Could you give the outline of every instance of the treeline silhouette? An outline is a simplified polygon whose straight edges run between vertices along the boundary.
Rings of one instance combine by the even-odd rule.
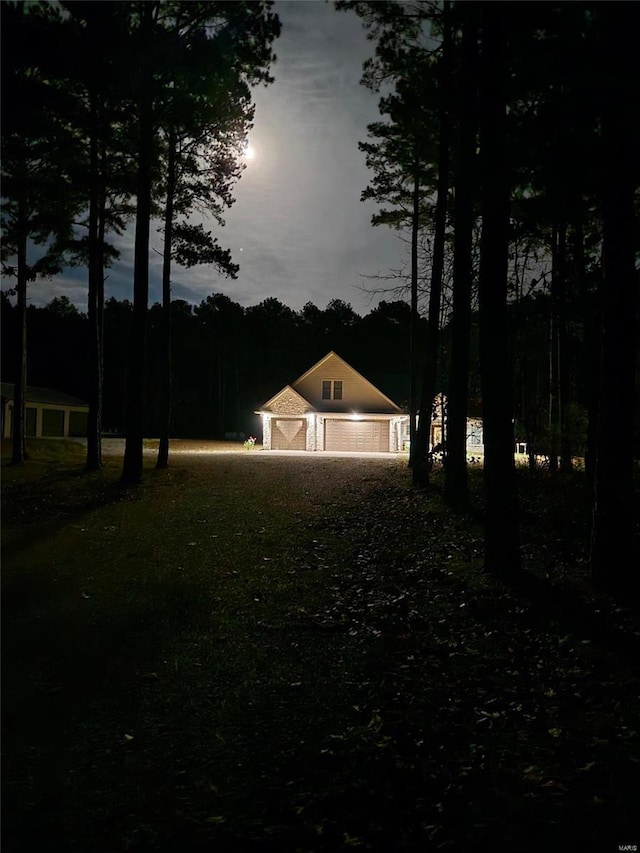
[[[173,349],[171,366],[173,390],[172,437],[222,438],[229,433],[255,434],[261,426],[254,410],[333,349],[402,407],[408,409],[411,312],[409,303],[400,299],[384,300],[362,317],[347,302],[334,298],[323,310],[310,302],[297,312],[273,297],[245,308],[223,293],[214,293],[195,305],[179,299],[172,302]],[[515,435],[530,449],[534,465],[552,452],[557,438],[549,421],[550,390],[549,361],[550,294],[543,290],[510,306],[509,316],[514,352]],[[28,351],[30,384],[58,389],[86,399],[91,381],[88,356],[91,344],[89,319],[65,297],[57,297],[44,307],[28,307],[30,333]],[[103,421],[105,433],[123,433],[127,364],[132,305],[128,300],[108,299],[105,304],[105,360]],[[584,342],[578,322],[572,324],[567,346],[573,401],[567,426],[576,456],[584,456],[587,441],[589,385]],[[150,307],[146,365],[145,436],[157,436],[161,427],[160,391],[161,305]],[[18,333],[18,311],[4,292],[2,296],[2,380],[12,382],[16,370],[15,343]],[[475,417],[482,414],[477,327],[472,337],[468,411]],[[442,368],[437,389],[447,395],[449,391],[451,328],[446,325],[442,337]],[[423,345],[427,326],[422,319],[418,330]],[[636,450],[640,452],[640,436],[636,434]]]
[[[357,314],[348,303],[334,298],[323,310],[311,303],[296,312],[274,298],[267,298],[257,305],[244,308],[224,294],[215,293],[195,305],[179,300],[172,301],[172,437],[223,438],[228,432],[254,434],[261,427],[254,410],[333,349],[400,405],[407,405],[410,307],[402,301],[382,302],[364,317]],[[89,320],[65,297],[57,297],[44,307],[28,307],[29,338],[28,343],[29,384],[54,388],[87,399],[91,382],[90,361],[91,330]],[[128,300],[107,299],[104,306],[104,380],[103,423],[105,432],[123,432],[132,305]],[[162,309],[158,303],[149,308],[146,364],[144,421],[146,437],[158,436],[161,425],[161,375],[159,355],[162,343]],[[17,366],[15,356],[19,314],[5,293],[2,297],[2,335],[3,381],[12,381]]]

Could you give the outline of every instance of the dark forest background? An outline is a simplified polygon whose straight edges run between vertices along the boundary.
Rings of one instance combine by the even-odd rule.
[[[285,385],[292,382],[332,348],[401,406],[407,403],[410,308],[404,301],[383,302],[363,318],[344,301],[334,300],[323,310],[310,303],[297,313],[273,297],[245,309],[225,294],[215,293],[195,306],[181,300],[172,301],[172,327],[174,339],[172,354],[173,405],[171,433],[173,437],[221,438],[228,432],[256,433],[261,424],[254,411]],[[63,296],[40,308],[29,306],[29,383],[53,388],[87,399],[91,384],[90,359],[91,333],[88,318]],[[130,301],[111,298],[105,304],[104,432],[123,432],[128,350],[132,307]],[[149,309],[146,368],[145,435],[157,436],[160,429],[161,380],[160,361],[162,308],[158,303]],[[18,332],[17,311],[3,295],[2,306],[2,340],[3,380],[12,381],[15,370],[15,342]]]
[[[400,299],[384,300],[362,317],[344,300],[331,300],[323,310],[310,302],[297,312],[273,297],[245,308],[223,293],[214,293],[195,306],[179,299],[172,302],[174,404],[171,437],[223,438],[228,433],[256,434],[261,425],[254,411],[285,385],[291,383],[330,350],[334,350],[402,407],[408,409],[411,311],[409,303]],[[511,304],[509,315],[514,361],[513,390],[516,417],[515,432],[519,440],[529,440],[543,456],[551,450],[550,407],[552,403],[549,342],[551,297],[542,291]],[[53,388],[87,400],[91,390],[91,330],[87,317],[65,297],[56,297],[44,307],[28,307],[28,355],[30,384]],[[105,304],[105,328],[104,431],[110,434],[123,432],[128,345],[132,306],[128,300],[108,299]],[[580,316],[580,303],[575,303],[568,341],[573,402],[568,423],[576,456],[584,455],[587,436],[587,408],[589,392],[585,343]],[[156,437],[161,427],[161,374],[159,368],[162,336],[160,304],[150,307],[146,365],[145,435]],[[2,297],[2,381],[14,381],[18,313],[5,293]],[[482,415],[476,316],[473,325],[469,407],[470,416]],[[439,389],[448,394],[450,326],[443,328]],[[636,451],[640,450],[640,432],[636,426]],[[426,334],[423,320],[420,335]]]

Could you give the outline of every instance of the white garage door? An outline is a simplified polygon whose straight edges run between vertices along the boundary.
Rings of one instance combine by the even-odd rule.
[[[333,419],[325,419],[325,451],[377,452],[389,452],[389,421],[356,421]]]
[[[306,450],[306,419],[292,418],[279,418],[272,420],[272,425],[271,448],[275,450]]]

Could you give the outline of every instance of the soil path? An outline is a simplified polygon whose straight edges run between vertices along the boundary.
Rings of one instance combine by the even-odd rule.
[[[79,466],[57,466],[35,479],[5,470],[3,486],[3,851],[63,850],[67,853],[196,853],[246,850],[284,853],[364,849],[376,851],[473,851],[606,850],[636,843],[636,805],[640,801],[639,678],[637,669],[523,602],[481,571],[482,533],[466,518],[451,515],[436,497],[411,490],[405,459],[199,450],[190,444],[190,452],[174,453],[169,470],[156,473],[152,451],[145,455],[145,482],[135,490],[120,489],[118,453],[100,474],[83,475]]]
[[[3,617],[5,851],[32,850],[64,835],[70,850],[83,850],[85,832],[92,851],[129,850],[129,834],[146,836],[140,826],[149,823],[147,844],[168,832],[157,812],[159,798],[174,815],[174,795],[202,805],[201,783],[183,769],[191,760],[207,780],[213,771],[205,769],[223,753],[227,774],[236,775],[234,799],[249,794],[252,783],[235,760],[243,742],[269,739],[272,750],[286,731],[268,733],[273,724],[306,727],[297,698],[288,710],[288,724],[268,705],[278,691],[302,680],[306,668],[332,691],[335,685],[323,659],[329,637],[307,643],[304,654],[291,647],[288,635],[325,596],[323,573],[352,545],[348,533],[327,532],[322,519],[340,515],[340,507],[365,500],[373,490],[404,469],[397,457],[341,457],[249,452],[210,443],[180,442],[166,472],[153,471],[153,452],[146,452],[144,485],[128,492],[118,488],[115,462],[100,475],[84,476],[79,469],[57,470],[41,480],[20,486],[5,468],[3,534]],[[274,719],[258,726],[253,716],[259,702]],[[110,442],[105,453],[119,458],[122,442]],[[137,806],[132,803],[139,788],[146,790]],[[164,780],[153,794],[153,784],[161,776]],[[120,812],[136,811],[133,820]],[[217,770],[210,783],[218,787]]]

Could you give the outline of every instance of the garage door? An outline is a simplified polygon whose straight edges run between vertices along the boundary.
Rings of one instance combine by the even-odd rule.
[[[69,435],[72,437],[80,436],[84,437],[87,436],[88,428],[87,429],[88,419],[88,414],[85,412],[78,412],[70,411]]]
[[[325,419],[325,451],[377,452],[389,452],[389,421],[356,421],[332,419]]]
[[[43,409],[43,416],[42,435],[45,437],[49,436],[62,437],[64,434],[64,411],[59,410]]]
[[[288,418],[284,419],[273,419],[272,424],[271,447],[275,450],[306,450],[306,419],[301,419]]]

